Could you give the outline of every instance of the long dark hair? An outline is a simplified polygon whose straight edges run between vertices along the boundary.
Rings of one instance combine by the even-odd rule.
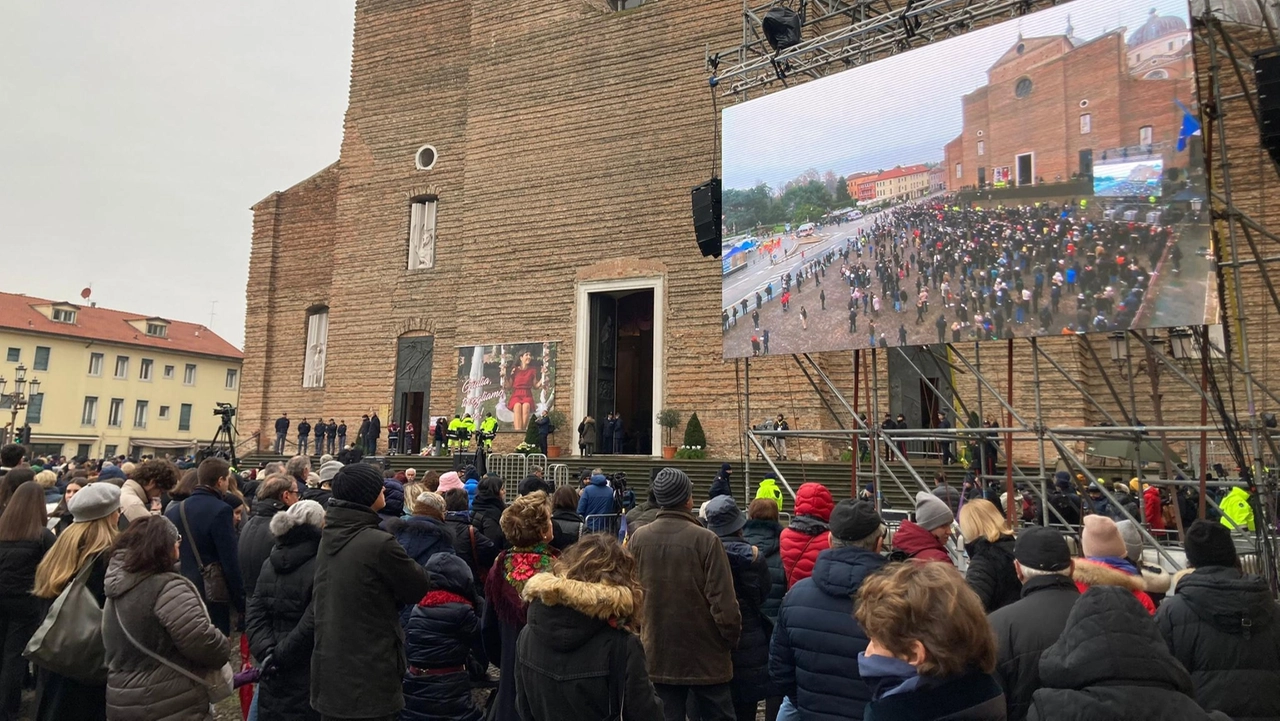
[[[3,512],[16,489],[23,484],[35,481],[35,472],[29,467],[12,468],[7,474],[0,478],[0,512]]]
[[[0,541],[15,541],[34,540],[40,537],[47,521],[43,489],[37,483],[22,483],[13,493],[0,518]]]

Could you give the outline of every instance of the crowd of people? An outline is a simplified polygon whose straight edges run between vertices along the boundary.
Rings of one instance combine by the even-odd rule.
[[[1175,577],[1144,565],[1138,529],[1098,512],[1084,514],[1076,558],[1059,528],[1007,526],[995,499],[940,485],[916,496],[913,512],[893,530],[867,498],[839,500],[817,482],[798,487],[788,524],[779,522],[786,497],[770,478],[740,507],[727,463],[700,504],[690,477],[676,467],[659,469],[638,505],[600,468],[558,489],[535,473],[520,481],[511,500],[503,479],[473,472],[390,472],[369,463],[303,456],[241,472],[216,457],[184,469],[163,458],[117,464],[28,458],[22,445],[0,448],[0,719],[17,718],[24,679],[34,664],[36,719],[211,719],[211,705],[241,686],[245,718],[548,721],[579,719],[745,721],[871,719],[1260,719],[1280,717],[1280,613],[1265,580],[1242,573],[1230,530],[1224,524],[1196,520],[1184,533],[1188,569]],[[623,526],[592,526],[589,517],[626,512]],[[242,641],[239,668],[229,663],[236,637]]]
[[[851,233],[842,245],[812,254],[753,294],[723,312],[722,323],[725,334],[749,318],[752,330],[740,332],[743,352],[749,335],[752,355],[768,355],[768,337],[785,353],[808,347],[801,339],[816,316],[839,317],[830,330],[843,329],[846,311],[849,340],[836,347],[871,347],[1011,338],[1021,336],[1127,329],[1135,320],[1161,260],[1169,251],[1169,272],[1178,272],[1183,254],[1172,226],[1109,219],[1074,203],[1003,206],[984,208],[959,206],[950,195],[907,204],[877,215],[874,221]],[[776,311],[765,310],[776,299]]]

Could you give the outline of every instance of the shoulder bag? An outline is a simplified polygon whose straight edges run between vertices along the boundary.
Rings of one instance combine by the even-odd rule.
[[[185,500],[179,503],[179,512],[187,538],[200,570],[203,583],[205,600],[211,603],[229,603],[231,599],[223,568],[220,561],[205,565],[199,553],[197,540],[190,528],[185,510]]]
[[[43,621],[31,638],[23,652],[23,657],[44,669],[89,685],[104,686],[107,679],[107,667],[101,629],[102,611],[92,593],[87,587],[87,579],[99,557],[90,558],[54,601]]]
[[[112,607],[117,623],[128,641],[137,649],[162,665],[175,671],[196,683],[198,687],[205,689],[210,704],[215,704],[233,695],[234,673],[229,662],[225,664],[219,669],[209,670],[203,678],[168,660],[140,644],[129,632],[119,617],[118,608]]]

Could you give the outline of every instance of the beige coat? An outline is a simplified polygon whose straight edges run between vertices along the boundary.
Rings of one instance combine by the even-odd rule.
[[[151,514],[149,497],[143,487],[134,480],[130,479],[125,481],[121,488],[120,503],[122,514],[130,524]]]

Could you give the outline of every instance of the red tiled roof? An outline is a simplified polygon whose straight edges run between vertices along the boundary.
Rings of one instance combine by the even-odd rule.
[[[243,356],[242,352],[203,325],[165,319],[168,323],[166,337],[149,336],[132,326],[129,322],[155,318],[150,316],[79,304],[66,303],[76,308],[76,322],[72,324],[53,321],[34,308],[40,305],[64,303],[24,295],[0,292],[0,327],[17,331],[94,340],[111,343],[154,348],[174,352],[199,354],[240,360]]]
[[[921,163],[914,165],[896,168],[880,173],[876,178],[876,182],[890,180],[911,175],[928,172],[929,168]]]

